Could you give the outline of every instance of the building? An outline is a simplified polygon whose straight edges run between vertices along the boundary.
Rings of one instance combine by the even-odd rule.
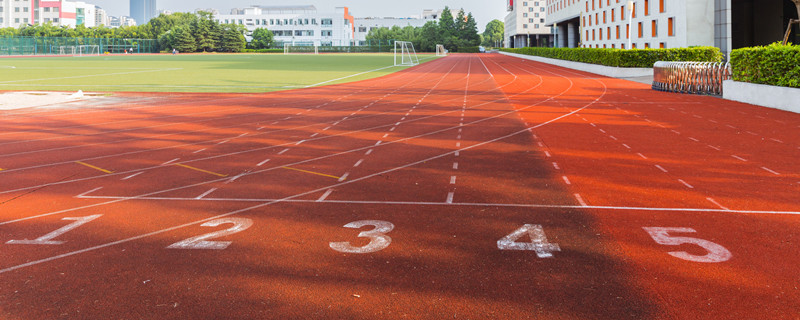
[[[106,11],[97,5],[95,8],[95,24],[98,26],[108,26],[109,24],[109,17]]]
[[[542,46],[547,47],[552,46],[554,36],[551,28],[546,25],[546,0],[534,1],[506,0],[508,13],[505,19],[505,31],[506,47],[510,48],[514,48],[534,46]]]
[[[158,16],[158,13],[156,0],[130,0],[130,17],[135,20],[136,24],[142,25],[148,23],[150,19]]]
[[[109,22],[108,26],[112,28],[131,26],[136,26],[137,24],[135,20],[131,17],[127,16],[120,16],[118,17],[112,16],[110,17],[109,18]]]
[[[96,22],[96,6],[82,2],[78,2],[62,0],[0,0],[0,27],[8,27],[17,28],[24,25],[32,25],[48,23],[59,26],[74,27],[78,25],[83,25],[87,27],[94,27],[98,25]]]
[[[699,46],[716,46],[726,53],[737,48],[768,44],[782,39],[788,20],[797,15],[792,1],[780,0],[558,0],[547,0],[547,24],[556,27],[556,46],[563,47],[619,48],[669,48]],[[798,39],[796,32],[792,38]]]
[[[256,6],[239,9],[233,9],[229,15],[215,15],[215,21],[224,24],[238,24],[243,25],[251,32],[258,28],[266,28],[273,32],[275,42],[296,45],[339,46],[347,46],[352,44],[354,40],[354,17],[350,15],[348,7],[337,7],[333,13],[319,13],[314,5],[305,6]]]
[[[378,28],[392,28],[396,26],[402,28],[409,26],[416,27],[423,27],[427,22],[432,21],[437,22],[443,10],[436,11],[434,10],[424,10],[422,15],[418,17],[395,18],[393,17],[377,17],[355,18],[355,40],[357,45],[361,46],[367,44],[366,37],[371,30]]]

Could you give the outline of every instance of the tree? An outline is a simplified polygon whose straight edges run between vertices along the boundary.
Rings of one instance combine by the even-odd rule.
[[[503,41],[504,37],[504,23],[501,21],[496,19],[487,23],[485,30],[483,34],[484,41],[483,42],[484,46],[492,47],[497,46]]]
[[[217,45],[218,49],[223,52],[241,52],[246,46],[246,38],[244,37],[244,33],[246,30],[244,26],[235,24],[225,24],[221,26],[221,35],[220,40]]]
[[[198,51],[213,51],[217,42],[218,42],[219,36],[218,24],[213,19],[213,14],[209,12],[199,11],[197,14],[199,18],[192,22],[193,29]]]
[[[439,24],[439,28],[443,38],[447,38],[452,37],[456,30],[455,22],[449,7],[446,6],[442,13],[440,17]]]
[[[170,31],[172,34],[172,48],[177,50],[181,52],[194,52],[197,48],[196,44],[195,39],[189,31],[185,28],[181,26],[177,26]]]
[[[265,28],[258,28],[254,30],[252,36],[252,40],[250,46],[255,49],[267,49],[271,47],[274,39],[274,34],[269,30]]]

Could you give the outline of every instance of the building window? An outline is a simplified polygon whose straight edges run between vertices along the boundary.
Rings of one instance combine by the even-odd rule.
[[[658,27],[657,20],[652,20],[652,37],[657,37],[658,35]]]
[[[523,24],[523,28],[526,29],[528,28],[528,24]]]
[[[620,39],[620,27],[618,24],[616,27],[616,39]]]
[[[538,28],[536,29],[540,28],[540,25],[539,24],[535,24],[535,28]]]
[[[50,12],[50,7],[46,7],[42,9],[44,9],[44,12]],[[0,9],[1,12],[3,10],[1,9]]]
[[[669,18],[668,21],[668,36],[672,37],[673,35],[674,37],[674,18]]]
[[[528,17],[528,13],[523,13],[523,17],[527,18]]]
[[[650,5],[649,4],[649,0],[644,0],[644,12],[645,16],[649,16],[649,9]]]
[[[20,12],[20,8],[19,7],[15,7],[15,12]]]
[[[649,49],[650,48],[650,44],[649,43],[645,43],[645,49]]]
[[[53,12],[59,12],[60,10],[61,9],[57,7],[53,7]]]
[[[638,38],[642,38],[643,36],[643,24],[644,23],[640,22],[638,24]]]
[[[363,32],[361,33],[367,32],[367,28],[363,26],[359,27],[359,32]]]
[[[666,48],[666,44],[663,42],[661,42],[659,46],[660,49],[664,49]]]
[[[632,14],[633,18],[636,18],[636,2],[633,2],[632,5]]]
[[[615,14],[615,9],[611,9],[611,22],[615,22],[616,15]]]
[[[29,7],[23,7],[23,12],[29,12]]]
[[[662,13],[664,13],[666,8],[665,7],[665,0],[659,0],[659,11]]]

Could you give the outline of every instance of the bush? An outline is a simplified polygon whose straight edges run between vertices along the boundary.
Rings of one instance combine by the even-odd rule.
[[[778,43],[763,47],[744,48],[733,50],[730,55],[733,72],[733,80],[737,81],[788,87],[800,88],[800,45],[784,45]]]
[[[501,49],[502,51],[521,54],[540,56],[549,58],[616,67],[629,67],[652,68],[656,61],[687,61],[722,62],[723,55],[717,47],[701,47],[666,49],[631,49],[585,48],[551,48],[529,47],[530,48]]]
[[[242,52],[245,53],[284,53],[284,49],[243,49]]]
[[[470,46],[466,47],[460,47],[458,50],[458,52],[463,53],[479,53],[479,47],[477,46]]]

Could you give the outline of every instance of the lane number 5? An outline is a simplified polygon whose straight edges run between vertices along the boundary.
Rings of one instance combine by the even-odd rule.
[[[679,237],[670,235],[671,232],[680,233],[695,233],[696,229],[688,228],[646,227],[642,228],[649,233],[656,243],[664,245],[675,246],[686,244],[691,244],[699,246],[706,250],[708,253],[702,256],[694,255],[684,251],[679,251],[667,252],[673,256],[688,261],[704,263],[718,263],[727,261],[732,258],[731,252],[724,247],[711,241],[689,237]]]

